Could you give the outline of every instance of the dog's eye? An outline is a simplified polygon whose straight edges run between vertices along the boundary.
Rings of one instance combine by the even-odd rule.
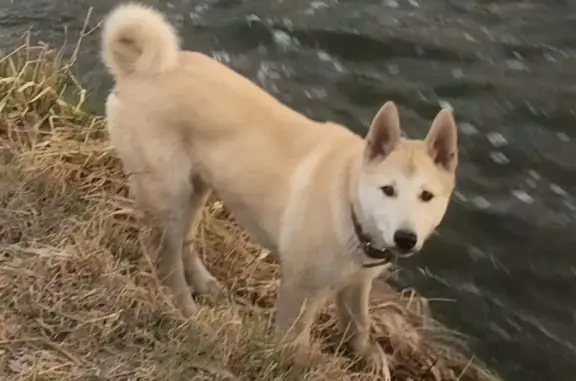
[[[390,186],[385,186],[381,187],[381,189],[384,194],[389,197],[393,197],[395,195],[395,191],[394,187]]]
[[[427,202],[431,201],[434,197],[434,195],[430,192],[425,190],[419,196],[422,201]]]

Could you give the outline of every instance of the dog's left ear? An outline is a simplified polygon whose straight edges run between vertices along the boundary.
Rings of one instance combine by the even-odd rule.
[[[400,126],[400,122],[397,108],[394,102],[388,100],[380,109],[373,120],[366,138],[365,159],[369,162],[375,159],[379,158],[383,159],[393,150],[400,139],[401,135]]]
[[[455,171],[458,163],[458,156],[457,129],[452,110],[445,108],[440,111],[435,118],[427,135],[425,141],[430,155],[433,159],[435,163],[446,170],[451,172]]]

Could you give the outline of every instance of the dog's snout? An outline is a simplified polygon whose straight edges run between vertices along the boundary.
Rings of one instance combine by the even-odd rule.
[[[417,236],[413,231],[409,230],[402,229],[396,231],[393,238],[395,243],[398,248],[404,251],[409,251],[414,248],[417,242]]]

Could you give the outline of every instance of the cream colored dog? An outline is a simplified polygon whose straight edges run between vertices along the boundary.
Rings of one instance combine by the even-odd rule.
[[[157,271],[171,291],[175,304],[188,317],[197,310],[189,285],[200,295],[222,291],[220,284],[205,267],[195,251],[184,245],[186,239],[194,236],[201,210],[211,190],[215,191],[243,227],[261,244],[277,256],[282,268],[282,280],[277,303],[276,325],[279,334],[306,341],[317,310],[328,297],[335,296],[341,324],[348,332],[352,348],[373,366],[382,367],[385,360],[381,347],[370,341],[368,304],[372,281],[386,267],[385,262],[395,255],[417,252],[443,218],[454,186],[457,163],[457,130],[451,111],[443,110],[438,113],[425,140],[402,139],[397,107],[391,102],[386,102],[375,116],[365,140],[338,124],[316,122],[292,110],[239,74],[203,54],[180,50],[178,34],[159,12],[141,5],[130,4],[117,7],[105,20],[103,34],[103,59],[116,81],[115,88],[108,98],[106,111],[110,136],[127,172],[136,200],[159,223],[158,231],[163,233]]]

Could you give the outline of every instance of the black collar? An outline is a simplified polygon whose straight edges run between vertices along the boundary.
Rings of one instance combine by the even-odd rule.
[[[363,267],[368,268],[380,266],[391,262],[396,258],[393,252],[387,249],[382,250],[375,247],[374,246],[371,239],[368,235],[364,233],[360,224],[359,223],[353,208],[352,206],[351,211],[351,216],[354,227],[355,232],[361,248],[365,255],[372,259],[381,260],[377,262],[369,264],[364,264]]]

